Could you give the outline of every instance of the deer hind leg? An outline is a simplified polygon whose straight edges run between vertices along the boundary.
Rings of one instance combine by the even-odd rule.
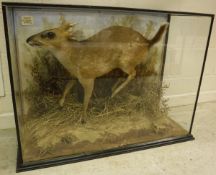
[[[112,89],[112,94],[120,84],[121,82],[122,84],[122,79],[120,77],[115,83],[112,88],[111,91]]]
[[[112,98],[124,88],[131,80],[135,78],[136,74],[136,70],[134,68],[130,70],[125,69],[127,70],[122,70],[127,73],[128,73],[128,76],[126,80],[120,85],[115,89],[111,96],[111,98]]]
[[[60,100],[59,99],[59,104],[62,108],[65,101],[65,99],[67,95],[71,89],[74,85],[75,84],[75,80],[70,80],[66,85],[64,89],[64,91]]]
[[[83,115],[80,120],[81,120],[81,123],[84,123],[85,121],[86,116],[87,118],[87,110],[90,98],[91,98],[94,85],[94,79],[82,79],[80,80],[79,80],[82,85],[84,89],[84,96],[83,111]]]

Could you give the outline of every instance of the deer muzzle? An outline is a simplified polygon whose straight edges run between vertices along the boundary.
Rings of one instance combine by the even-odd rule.
[[[29,45],[34,46],[40,46],[43,44],[35,39],[35,35],[34,35],[28,38],[27,39],[26,41]]]

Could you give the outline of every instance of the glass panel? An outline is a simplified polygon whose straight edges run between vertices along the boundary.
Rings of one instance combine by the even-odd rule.
[[[24,118],[22,114],[22,102],[20,84],[19,80],[20,78],[18,68],[18,63],[16,46],[14,30],[14,25],[13,12],[11,8],[9,8],[7,12],[7,17],[8,31],[9,43],[10,47],[9,48],[10,52],[10,56],[9,61],[10,71],[12,71],[13,77],[12,75],[13,83],[14,96],[16,103],[16,107],[14,106],[16,108],[16,112],[18,124],[17,127],[19,130],[23,127],[22,124],[21,119],[23,122]],[[9,55],[8,56],[9,58]]]
[[[165,96],[169,99],[168,103],[170,107],[169,115],[186,129],[189,130],[191,122],[194,105],[196,98],[201,72],[207,41],[211,19],[209,17],[191,16],[172,16],[170,21],[169,36],[167,51],[166,61],[164,75],[164,84],[166,84],[170,87],[165,91]]]
[[[5,95],[4,90],[3,77],[2,73],[3,69],[2,71],[1,58],[1,51],[0,53],[0,97]]]

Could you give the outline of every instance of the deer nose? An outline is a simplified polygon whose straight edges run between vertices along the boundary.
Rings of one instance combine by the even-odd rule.
[[[33,40],[33,36],[32,36],[28,38],[27,38],[26,42],[28,43]]]

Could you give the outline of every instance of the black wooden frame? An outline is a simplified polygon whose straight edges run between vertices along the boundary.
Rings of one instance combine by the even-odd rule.
[[[3,15],[5,34],[6,45],[8,61],[11,87],[12,96],[16,127],[17,139],[18,143],[17,166],[16,172],[19,172],[41,168],[49,167],[69,163],[71,163],[99,158],[125,153],[157,147],[186,141],[192,140],[195,138],[191,135],[196,110],[201,86],[207,55],[213,24],[214,18],[214,14],[188,12],[172,11],[156,10],[138,9],[134,8],[114,7],[91,6],[77,5],[70,5],[48,4],[21,3],[6,2],[2,2]],[[15,98],[14,85],[12,70],[11,59],[10,47],[9,42],[9,34],[7,22],[7,7],[11,8],[15,7],[36,8],[45,8],[43,7],[52,8],[67,8],[90,9],[110,10],[131,11],[138,12],[140,11],[152,13],[156,13],[167,14],[169,21],[171,16],[203,16],[210,17],[211,21],[209,31],[204,57],[198,88],[195,102],[191,122],[190,129],[187,135],[182,137],[177,137],[139,144],[134,144],[126,146],[119,148],[115,148],[99,152],[86,154],[81,154],[78,156],[64,156],[59,158],[55,158],[51,160],[47,160],[37,161],[23,164],[21,148],[20,134],[18,125],[17,110]],[[163,73],[165,62],[165,58],[162,67],[162,75]],[[165,40],[166,45],[168,41],[168,33]],[[166,47],[165,49],[164,58],[166,57]]]

